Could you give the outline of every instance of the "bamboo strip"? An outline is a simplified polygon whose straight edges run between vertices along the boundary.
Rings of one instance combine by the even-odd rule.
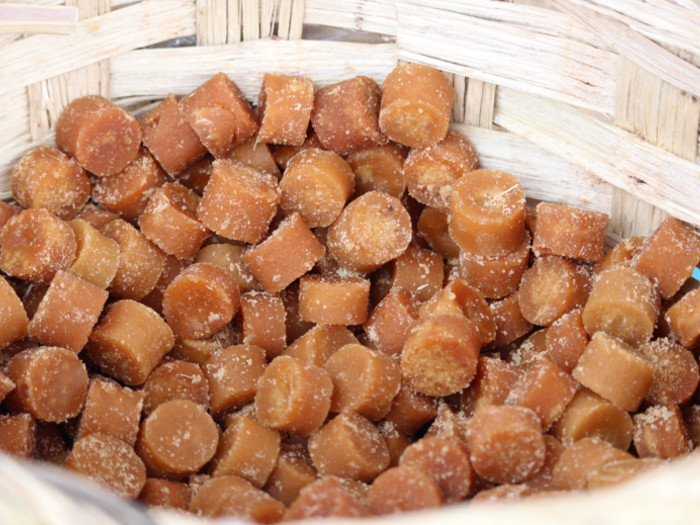
[[[465,121],[467,123],[486,128],[491,128],[493,122],[495,98],[496,85],[472,78],[469,81],[467,93],[466,106],[467,111]]]
[[[33,33],[66,34],[76,31],[78,19],[78,12],[77,8],[65,6],[51,6],[29,5],[10,3],[0,3],[0,32]]]
[[[197,45],[210,45],[225,44],[227,41],[227,28],[228,24],[227,5],[227,0],[196,0],[196,39]]]
[[[4,46],[2,50],[3,74],[0,78],[0,93],[36,82],[131,50],[178,37],[195,34],[195,11],[194,0],[144,0],[136,4],[79,23],[77,32],[70,35],[37,35],[22,39]]]
[[[700,69],[692,64],[685,61],[666,49],[625,25],[579,5],[573,0],[551,0],[561,9],[582,20],[598,34],[600,39],[621,55],[625,56],[653,74],[673,85],[696,96],[700,97]]]
[[[653,40],[687,50],[696,54],[700,54],[700,10],[686,7],[682,7],[669,0],[617,0],[613,3],[608,0],[570,0],[576,4],[588,7],[610,19],[617,20]]]
[[[259,6],[259,2],[255,2],[247,0],[239,0],[241,5],[241,33],[243,41],[257,39],[261,37],[260,13]]]
[[[452,113],[452,121],[456,123],[462,123],[473,124],[473,122],[467,122],[467,86],[469,81],[467,77],[456,75],[448,75],[450,78],[455,91],[454,102]]]
[[[700,225],[700,210],[693,199],[688,199],[689,195],[700,195],[700,166],[684,160],[629,133],[591,117],[570,106],[506,88],[498,88],[496,99],[496,111],[494,122],[504,128],[527,138],[547,150],[562,156],[609,182],[632,193],[638,198],[655,205],[673,215],[696,225]]]
[[[281,0],[279,11],[278,36],[282,39],[302,39],[304,12],[304,0]]]
[[[400,59],[432,65],[446,71],[544,96],[609,115],[614,114],[614,90],[618,56],[574,40],[545,34],[513,24],[506,24],[403,2],[398,2],[399,28],[397,38]]]
[[[396,35],[396,0],[305,0],[304,24],[313,25],[321,25],[377,33],[389,36]]]
[[[227,12],[228,16],[227,25],[227,43],[237,43],[241,41],[242,35],[241,5],[239,0],[227,0]]]
[[[466,135],[475,146],[479,156],[480,167],[506,171],[516,176],[523,185],[528,198],[564,203],[610,214],[612,207],[612,186],[589,172],[562,158],[513,133],[492,130],[474,126],[462,125],[452,125],[454,129]]]
[[[14,163],[17,156],[10,153],[13,149],[29,142],[31,138],[29,131],[29,107],[26,89],[20,88],[5,93],[0,99],[0,136],[2,140],[0,144],[0,199],[6,199],[10,197],[9,178],[9,171]]]
[[[257,100],[263,74],[272,71],[285,74],[309,76],[320,86],[331,84],[359,74],[366,75],[381,83],[385,77],[396,65],[395,47],[390,44],[360,44],[347,42],[295,40],[258,40],[243,42],[236,46],[203,46],[172,49],[150,49],[136,50],[113,58],[111,62],[112,76],[111,86],[113,98],[133,96],[162,97],[169,92],[179,95],[185,95],[218,71],[223,71],[230,75],[250,100]]]

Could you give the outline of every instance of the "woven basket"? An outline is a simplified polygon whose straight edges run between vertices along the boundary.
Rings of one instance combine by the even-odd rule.
[[[609,213],[611,239],[648,234],[669,214],[700,227],[700,166],[697,162],[700,113],[700,2],[694,0],[524,0],[513,3],[491,0],[115,0],[39,0],[0,6],[0,200],[10,198],[9,173],[18,158],[39,144],[53,141],[52,129],[61,110],[71,100],[84,94],[100,94],[137,113],[170,93],[185,95],[219,70],[229,74],[252,102],[256,100],[264,71],[310,76],[318,88],[361,73],[380,83],[400,60],[430,64],[450,74],[457,91],[453,125],[476,145],[482,167],[509,171],[518,177],[530,199],[561,202]],[[620,523],[621,512],[634,512],[633,523],[681,523],[697,521],[700,511],[700,467],[691,461],[670,469],[667,473],[607,491],[550,502],[533,501],[506,508],[458,506],[438,512],[395,519],[425,522],[511,523],[518,518],[544,523]],[[35,484],[34,473],[0,460],[0,477],[25,494],[20,478]],[[43,512],[37,523],[62,523],[59,512]],[[11,499],[5,491],[0,496],[0,520]],[[158,514],[161,524],[187,519]],[[41,500],[44,488],[31,494],[31,501]],[[601,514],[601,508],[613,508],[615,518]],[[48,505],[69,505],[48,497]]]

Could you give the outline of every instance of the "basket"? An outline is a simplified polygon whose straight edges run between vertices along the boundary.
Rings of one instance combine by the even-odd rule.
[[[35,146],[53,141],[52,129],[64,105],[78,96],[98,93],[139,114],[170,92],[182,96],[219,71],[227,72],[250,100],[256,100],[264,72],[307,75],[318,88],[362,73],[380,83],[400,60],[432,65],[450,74],[455,87],[454,126],[476,145],[482,167],[510,171],[521,181],[529,198],[565,203],[610,214],[610,239],[650,234],[668,214],[700,227],[700,167],[698,160],[700,109],[700,4],[695,0],[462,0],[144,0],[38,0],[0,6],[0,199],[10,199],[9,175],[15,161]],[[517,519],[542,523],[621,523],[688,523],[696,521],[700,507],[700,465],[692,459],[669,468],[667,472],[585,496],[569,496],[549,502],[534,500],[507,507],[457,506],[433,513],[369,520],[373,522],[511,523]],[[47,492],[46,505],[75,505],[74,491],[55,495],[56,480],[3,459],[0,463],[0,480],[21,494],[33,486],[30,501],[39,502]],[[23,523],[59,523],[64,512],[44,512]],[[159,513],[152,518],[159,523],[191,523],[188,518]],[[12,498],[4,490],[0,498],[0,521]]]

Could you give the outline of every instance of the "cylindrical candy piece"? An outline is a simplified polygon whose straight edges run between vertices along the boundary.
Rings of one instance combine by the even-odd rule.
[[[426,471],[410,466],[397,466],[389,469],[378,476],[373,482],[367,495],[367,501],[370,511],[376,515],[394,514],[398,512],[417,511],[437,508],[443,505],[445,499],[438,484]]]
[[[11,359],[7,366],[7,377],[17,386],[5,398],[6,405],[15,410],[27,411],[36,419],[51,422],[62,422],[78,415],[83,407],[88,385],[88,377],[84,363],[70,350],[58,347],[39,347],[23,351]]]
[[[311,364],[307,364],[289,356],[279,356],[270,363],[258,382],[257,392],[255,396],[255,407],[257,416],[260,422],[269,427],[280,431],[291,432],[304,436],[310,434],[321,426],[329,413],[333,383],[326,371]]]
[[[533,411],[524,407],[487,406],[477,411],[470,421],[467,434],[467,443],[473,468],[480,476],[497,483],[518,483],[526,480],[537,472],[544,463],[546,449],[539,419]]]
[[[454,90],[451,83],[443,73],[433,67],[416,64],[404,64],[395,68],[386,78],[383,83],[383,90],[379,115],[379,126],[388,137],[398,143],[415,148],[421,148],[435,144],[444,138],[447,133],[453,104]]]
[[[185,361],[173,360],[164,362],[155,368],[149,375],[143,386],[142,394],[144,395],[143,404],[143,412],[146,417],[160,404],[175,399],[188,399],[209,409],[209,384],[199,365]]]
[[[475,324],[465,317],[454,315],[435,315],[426,318],[416,324],[404,343],[401,358],[401,370],[406,381],[417,391],[426,395],[443,396],[461,392],[472,380],[476,372],[477,361],[481,345],[481,338]]]
[[[172,400],[158,405],[142,423],[136,445],[136,451],[143,460],[149,471],[156,475],[180,478],[196,472],[204,466],[215,454],[219,439],[218,427],[211,417],[202,406],[189,400]]]
[[[299,285],[299,306],[301,319],[312,323],[327,324],[353,325],[360,324],[366,321],[368,316],[370,285],[370,280],[359,277],[342,277],[334,275],[305,275],[300,278]]]
[[[481,169],[470,172],[453,184],[450,206],[449,234],[461,249],[478,256],[489,257],[500,255],[516,250],[522,242],[524,232],[525,194],[521,184],[513,175],[502,171]]]
[[[56,145],[63,151],[77,160],[89,172],[98,176],[112,175],[120,171],[137,156],[142,141],[142,132],[137,120],[126,111],[102,97],[92,95],[74,99],[62,112],[56,125]]]
[[[71,273],[103,289],[108,288],[116,274],[119,266],[119,246],[117,242],[104,235],[86,221],[82,219],[75,219],[69,223],[74,232],[77,243],[76,257],[69,269]]]
[[[3,321],[3,327],[0,331],[0,348],[1,348],[23,337],[26,333],[27,327],[29,320],[23,304],[14,288],[10,285],[4,277],[0,275],[0,317]]]

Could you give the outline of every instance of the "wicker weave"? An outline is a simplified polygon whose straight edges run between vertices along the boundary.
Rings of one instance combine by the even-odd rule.
[[[170,92],[183,96],[219,70],[228,74],[254,102],[265,71],[311,76],[318,88],[361,73],[380,82],[399,61],[425,62],[451,74],[456,88],[455,126],[476,144],[483,167],[508,170],[521,179],[529,198],[562,202],[606,212],[611,216],[610,233],[613,238],[649,234],[668,213],[700,227],[700,166],[698,162],[698,130],[700,119],[700,2],[694,0],[523,0],[512,3],[491,0],[67,0],[38,0],[0,6],[0,199],[10,199],[9,173],[17,158],[38,144],[53,141],[52,128],[63,107],[73,98],[90,93],[101,94],[134,111],[143,110]],[[538,523],[552,523],[566,515],[567,509],[554,506],[556,513],[538,518]],[[463,521],[459,509],[446,511],[444,523]],[[659,513],[648,523],[685,522]],[[505,523],[515,516],[512,512],[491,523]],[[571,523],[588,523],[575,513],[569,517]],[[697,478],[689,485],[697,495],[700,482]],[[480,523],[478,512],[468,522]]]

